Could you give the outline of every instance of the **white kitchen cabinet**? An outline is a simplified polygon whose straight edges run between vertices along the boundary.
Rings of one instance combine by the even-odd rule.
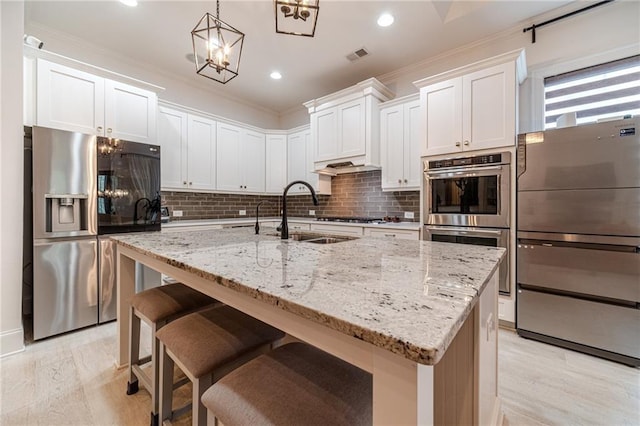
[[[420,240],[420,230],[414,230],[378,228],[374,228],[364,227],[364,236],[367,237],[390,238],[400,239],[415,240]]]
[[[363,226],[350,226],[329,224],[311,223],[310,226],[310,231],[319,232],[337,235],[351,236],[356,237],[363,237]]]
[[[211,191],[216,189],[216,122],[208,118],[195,115],[161,105],[158,116],[158,142],[161,146],[161,171],[162,189]]]
[[[287,162],[287,184],[294,181],[299,180],[308,182],[318,194],[331,195],[331,176],[319,175],[313,172],[314,162],[314,149],[310,129],[296,131],[288,135],[287,142],[288,157]],[[289,194],[304,193],[310,192],[304,185],[295,185],[289,189]]]
[[[518,96],[518,84],[522,82],[527,73],[524,64],[524,50],[518,50],[413,83],[420,88],[423,143],[421,151],[422,156],[427,156],[458,153],[462,151],[480,150],[514,145],[517,132],[516,119]]]
[[[314,170],[323,170],[330,164],[350,162],[355,165],[364,166],[379,167],[380,163],[379,134],[379,103],[388,100],[392,97],[392,93],[375,78],[371,78],[341,91],[304,103],[310,114],[311,132],[315,149]]]
[[[147,143],[156,143],[157,95],[153,92],[104,78],[38,58],[36,74],[36,124],[41,126]]]
[[[417,96],[412,96],[410,100],[403,100],[381,108],[381,133],[380,137],[381,145],[382,180],[381,185],[383,191],[420,190],[420,181],[422,174],[420,156],[420,123],[421,115],[420,102]]]
[[[264,134],[226,123],[218,123],[217,130],[217,189],[221,191],[263,193],[265,190],[265,138]]]
[[[266,157],[265,172],[266,174],[265,189],[267,193],[281,195],[285,186],[287,185],[287,135],[283,134],[266,134]]]

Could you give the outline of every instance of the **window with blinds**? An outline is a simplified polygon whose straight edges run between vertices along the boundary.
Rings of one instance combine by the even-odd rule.
[[[556,127],[556,121],[561,115],[576,112],[576,123],[580,124],[609,119],[621,118],[628,115],[640,115],[640,55],[630,57],[549,77],[544,79],[545,103],[545,129]]]

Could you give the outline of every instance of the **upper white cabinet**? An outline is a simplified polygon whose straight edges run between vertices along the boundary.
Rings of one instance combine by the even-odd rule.
[[[226,123],[218,123],[217,130],[217,189],[225,191],[261,193],[265,192],[265,134]]]
[[[438,155],[514,145],[517,132],[517,120],[518,84],[522,82],[526,76],[524,50],[518,50],[418,81],[414,83],[420,90],[420,99],[422,110],[422,156]]]
[[[211,119],[164,106],[160,106],[158,117],[158,142],[161,146],[161,177],[163,189],[189,190],[216,190],[216,135],[217,129],[216,122]]]
[[[374,77],[351,87],[327,96],[310,101],[304,104],[310,113],[311,131],[315,151],[314,170],[320,170],[336,163],[352,162],[354,165],[380,167],[379,132],[379,103],[388,100],[392,97],[392,93]]]
[[[419,97],[415,95],[410,97],[392,101],[382,105],[380,112],[381,121],[380,128],[381,157],[382,169],[382,180],[381,184],[383,191],[419,190],[422,173],[420,157],[420,127],[421,113]]]
[[[284,188],[287,184],[287,134],[266,134],[266,158],[265,171],[266,175],[265,186],[265,192],[273,194],[282,194]]]
[[[319,175],[313,172],[314,162],[314,147],[310,129],[305,129],[296,131],[288,135],[287,140],[287,149],[288,153],[287,166],[287,184],[294,181],[300,180],[308,182],[314,189],[317,193],[331,195],[331,177],[326,175]],[[304,185],[295,185],[287,192],[290,194],[310,192]]]
[[[153,92],[100,77],[41,59],[37,59],[36,75],[36,125],[146,143],[155,143],[156,129],[157,95]]]

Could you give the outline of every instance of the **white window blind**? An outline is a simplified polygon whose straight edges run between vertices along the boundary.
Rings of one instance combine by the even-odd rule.
[[[576,112],[576,124],[581,124],[606,119],[611,119],[628,115],[640,115],[640,54],[627,58],[569,72],[545,78],[544,82],[545,92],[545,129],[556,127],[556,121],[562,114]]]

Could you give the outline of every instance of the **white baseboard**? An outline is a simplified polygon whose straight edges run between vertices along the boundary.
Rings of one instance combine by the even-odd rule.
[[[10,355],[24,351],[24,333],[23,328],[18,328],[0,333],[0,357],[4,357]]]

